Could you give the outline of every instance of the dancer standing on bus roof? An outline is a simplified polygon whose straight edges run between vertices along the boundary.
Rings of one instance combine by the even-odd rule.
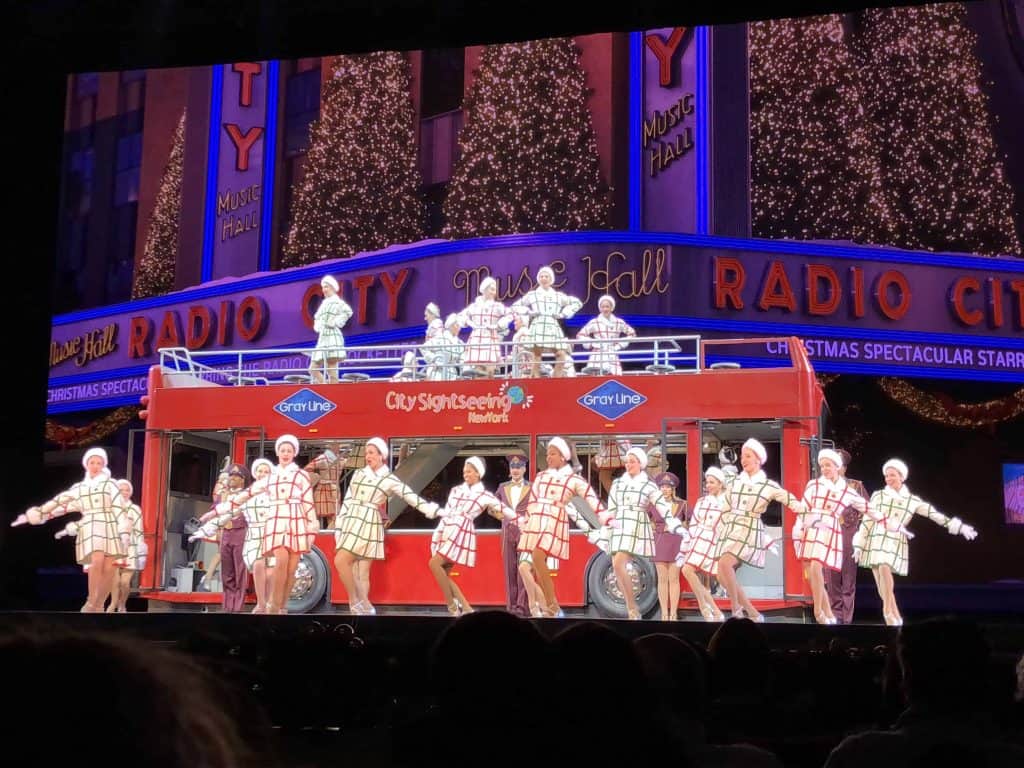
[[[832,610],[825,584],[824,568],[839,572],[845,555],[841,527],[841,517],[848,507],[865,512],[866,503],[863,497],[847,484],[839,473],[844,461],[837,451],[826,448],[819,451],[817,458],[821,474],[808,482],[803,497],[806,512],[798,515],[792,531],[792,539],[797,558],[802,561],[805,577],[811,585],[816,621],[821,624],[836,624],[837,620]]]
[[[618,584],[625,600],[628,618],[632,620],[642,619],[636,603],[631,578],[628,572],[628,564],[633,557],[653,558],[655,554],[654,531],[647,507],[655,507],[669,533],[674,533],[683,527],[682,522],[673,513],[672,505],[659,488],[646,474],[647,456],[641,447],[630,447],[626,457],[626,472],[613,482],[609,493],[607,510],[599,515],[602,524],[611,527],[609,550]]]
[[[680,597],[679,567],[675,561],[685,536],[680,533],[670,531],[668,521],[656,505],[650,508],[654,526],[654,554],[653,558],[657,572],[660,615],[661,620],[678,620],[678,608]],[[683,524],[687,519],[687,502],[677,497],[676,492],[680,482],[678,476],[670,472],[664,472],[655,476],[655,482],[671,509],[672,517]],[[647,454],[647,467],[650,468],[650,455]]]
[[[316,346],[311,356],[310,374],[313,383],[324,383],[324,371],[326,367],[328,383],[338,383],[338,366],[347,356],[342,329],[353,314],[353,309],[339,296],[339,284],[333,276],[327,275],[321,279],[323,298],[314,316],[314,330],[318,335]]]
[[[126,612],[126,602],[130,593],[132,576],[144,569],[148,549],[143,537],[143,518],[141,508],[132,502],[133,486],[127,479],[115,481],[123,499],[123,513],[126,518],[118,527],[130,529],[130,538],[126,557],[116,562],[117,572],[112,581],[111,600],[106,612]]]
[[[536,275],[538,286],[513,303],[512,312],[529,319],[528,333],[522,344],[533,354],[533,377],[538,377],[543,353],[547,351],[555,353],[554,377],[566,376],[566,366],[572,364],[571,346],[557,321],[573,317],[582,306],[582,302],[577,298],[552,288],[555,273],[548,265],[539,269]]]
[[[384,559],[384,525],[381,516],[389,497],[398,497],[431,519],[436,518],[439,506],[419,496],[390,470],[387,464],[388,450],[386,442],[379,436],[367,441],[365,449],[365,466],[353,472],[337,521],[335,533],[337,552],[335,558],[335,565],[347,593],[351,612],[357,614],[372,614],[376,612],[369,600],[371,561]]]
[[[497,281],[492,277],[487,277],[480,284],[478,297],[457,316],[460,327],[470,327],[472,330],[466,344],[462,357],[462,366],[479,368],[488,376],[494,376],[495,367],[502,361],[501,337],[506,334],[513,319],[513,314],[505,305],[496,300],[497,292]]]
[[[636,331],[624,321],[613,314],[616,303],[611,295],[603,295],[598,301],[599,314],[586,323],[578,333],[577,338],[586,342],[585,346],[593,351],[588,358],[586,367],[594,370],[602,375],[618,376],[622,375],[622,367],[618,352],[625,349],[629,344],[629,340],[613,341],[624,337],[628,339],[636,337]]]
[[[916,514],[926,517],[946,529],[950,534],[962,536],[970,542],[978,536],[976,530],[959,518],[946,516],[930,504],[910,492],[906,482],[909,472],[907,464],[899,459],[891,458],[883,466],[884,488],[872,494],[867,511],[853,542],[855,557],[860,566],[871,569],[882,601],[883,616],[887,625],[902,626],[903,620],[895,599],[893,574],[905,576],[909,568],[909,539],[914,536],[906,529]]]
[[[774,481],[768,479],[761,468],[767,459],[767,452],[763,444],[751,437],[743,445],[741,452],[741,471],[728,486],[729,508],[722,515],[720,521],[722,528],[716,552],[719,579],[729,594],[734,616],[745,617],[763,623],[764,617],[753,606],[736,578],[735,568],[742,562],[763,569],[768,545],[761,517],[770,502],[777,501],[798,513],[806,509],[802,501]]]
[[[530,491],[529,483],[526,479],[527,457],[521,453],[515,453],[507,456],[510,480],[499,485],[496,495],[500,502],[516,511],[516,520],[502,520],[502,553],[506,592],[506,610],[522,618],[530,616],[531,602],[523,576],[520,572],[518,546],[521,533],[519,525],[520,520],[525,521]]]
[[[445,506],[438,514],[440,521],[432,537],[429,568],[437,581],[450,613],[456,616],[473,612],[473,608],[459,587],[451,578],[449,572],[453,566],[460,565],[470,568],[475,567],[476,555],[476,530],[474,520],[484,511],[504,522],[515,520],[516,512],[484,487],[482,482],[487,466],[479,456],[471,456],[464,462],[463,473],[464,483],[451,489]]]
[[[682,543],[677,563],[681,563],[683,575],[695,596],[701,616],[707,621],[721,621],[725,618],[715,603],[710,589],[703,583],[697,571],[716,577],[718,571],[716,557],[720,527],[719,523],[722,513],[729,509],[729,499],[726,490],[726,476],[719,467],[709,467],[705,472],[705,483],[706,495],[700,497],[695,505],[688,530],[691,537]]]
[[[546,600],[545,615],[555,615],[556,596],[547,563],[548,555],[563,560],[569,557],[569,535],[568,522],[570,518],[581,530],[588,531],[593,527],[578,513],[569,501],[576,495],[581,496],[596,514],[605,512],[604,506],[594,490],[584,478],[575,472],[569,463],[572,453],[567,443],[560,437],[554,437],[549,441],[546,452],[547,469],[538,473],[532,485],[528,506],[528,516],[520,538],[519,551],[531,553],[533,569]]]
[[[124,510],[124,498],[107,470],[108,459],[104,449],[96,447],[86,451],[82,459],[85,475],[83,479],[41,506],[32,506],[12,522],[12,527],[28,524],[41,525],[53,518],[73,512],[82,512],[82,517],[76,524],[76,562],[88,567],[88,596],[81,612],[101,612],[116,572],[116,562],[127,555],[131,532]]]

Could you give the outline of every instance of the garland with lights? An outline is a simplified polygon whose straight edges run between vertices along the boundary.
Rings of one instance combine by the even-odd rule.
[[[48,418],[45,423],[45,436],[47,440],[60,446],[62,450],[70,448],[86,446],[104,439],[138,416],[139,406],[123,406],[112,411],[105,416],[81,427],[74,427],[61,424]]]
[[[1011,395],[981,403],[956,403],[948,395],[929,393],[919,389],[904,379],[889,377],[881,377],[876,380],[880,388],[892,399],[916,415],[933,422],[954,427],[977,429],[1012,420],[1024,414],[1024,388],[1019,389]]]
[[[324,82],[321,114],[311,127],[311,140],[305,164],[305,175],[297,191],[292,221],[282,250],[281,267],[289,267],[381,249],[391,245],[414,242],[425,237],[426,211],[419,191],[422,183],[418,161],[415,114],[411,96],[411,73],[405,54],[397,52],[376,52],[363,55],[334,57],[330,77]]]
[[[460,157],[455,166],[443,206],[445,238],[462,238],[511,233],[597,229],[607,227],[610,209],[610,189],[601,174],[597,145],[588,101],[590,94],[580,59],[580,51],[571,38],[560,38],[485,46],[466,105],[466,122],[459,136]]]
[[[186,116],[183,110],[175,132],[168,160],[159,185],[142,255],[136,272],[132,291],[132,299],[161,295],[173,291],[178,247]]]

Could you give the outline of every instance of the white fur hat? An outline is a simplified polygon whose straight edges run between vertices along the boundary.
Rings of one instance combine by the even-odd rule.
[[[281,444],[290,443],[293,447],[296,453],[298,453],[300,444],[298,438],[290,434],[283,434],[275,442],[275,454],[279,451]]]
[[[616,302],[614,298],[610,295],[606,294],[601,296],[598,301],[597,305],[599,309],[603,303],[607,301],[611,303],[611,309],[614,310],[616,306]]]
[[[543,266],[538,269],[536,275],[538,282],[541,275],[546,272],[551,278],[553,283],[555,276],[553,269],[549,266]]]
[[[823,459],[827,459],[833,462],[839,468],[843,467],[843,461],[841,456],[836,450],[825,448],[819,451],[817,458],[819,464]]]
[[[115,481],[120,489],[121,484],[126,484],[129,489],[129,494],[132,494],[134,492],[134,488],[132,484],[129,480],[125,479],[119,479]]]
[[[457,313],[451,313],[445,320],[445,328],[447,329],[454,325],[459,325],[461,330],[461,324],[458,317]]]
[[[897,458],[889,458],[882,467],[883,475],[886,470],[891,468],[896,470],[901,476],[904,482],[907,480],[909,473],[909,469],[906,463]]]
[[[473,466],[477,470],[478,474],[481,479],[484,477],[486,470],[486,466],[483,460],[477,456],[472,456],[467,458],[465,463]]]
[[[627,456],[632,455],[636,457],[639,462],[642,469],[646,469],[648,462],[648,458],[646,453],[642,448],[635,446],[629,449],[626,454]]]
[[[549,440],[548,447],[555,447],[567,462],[571,459],[571,452],[569,447],[565,440],[557,436]]]
[[[108,457],[106,451],[100,447],[94,447],[87,450],[83,456],[82,463],[83,468],[87,468],[87,464],[90,458],[96,456],[101,457],[104,469],[108,464]]]
[[[440,310],[437,304],[433,302],[431,302],[426,305],[425,312],[435,317],[440,317]]]
[[[322,287],[328,285],[332,287],[335,291],[335,292],[339,291],[339,285],[337,281],[332,275],[326,275],[321,279],[320,283]]]
[[[255,479],[257,468],[265,464],[269,469],[273,470],[273,463],[269,460],[265,458],[256,458],[252,463],[250,469],[251,476]]]
[[[488,287],[493,287],[497,291],[497,281],[492,277],[486,277],[480,284],[478,294],[483,295],[485,291]]]
[[[749,438],[743,444],[742,448],[750,450],[758,456],[763,465],[767,459],[767,454],[765,446],[759,441],[753,438]]]
[[[383,460],[387,460],[389,453],[387,444],[381,437],[374,437],[366,441],[368,446],[373,445],[380,454]]]
[[[726,481],[726,477],[724,472],[720,468],[712,466],[707,469],[704,473],[705,477],[713,477],[724,485]]]

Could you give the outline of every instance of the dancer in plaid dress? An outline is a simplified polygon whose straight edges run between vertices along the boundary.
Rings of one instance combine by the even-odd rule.
[[[346,463],[341,444],[335,441],[329,444],[326,450],[307,464],[304,469],[308,472],[315,472],[317,477],[313,490],[314,503],[321,528],[325,529],[333,527],[340,501],[340,489],[339,482]]]
[[[705,472],[705,494],[695,504],[688,530],[690,536],[681,543],[677,564],[681,562],[683,575],[694,594],[701,614],[706,621],[721,621],[725,618],[718,608],[708,587],[701,581],[698,571],[715,577],[718,571],[716,557],[721,516],[729,507],[725,473],[717,467],[710,467]]]
[[[460,327],[470,327],[472,330],[466,344],[462,359],[463,366],[473,366],[482,369],[487,376],[493,376],[496,365],[502,361],[500,342],[513,320],[513,313],[496,299],[497,291],[497,282],[493,277],[487,277],[481,282],[479,290],[480,295],[457,316]]]
[[[569,557],[569,542],[568,519],[572,520],[581,530],[588,531],[592,528],[569,502],[575,496],[582,496],[595,513],[605,512],[604,506],[593,489],[581,475],[575,473],[569,463],[572,453],[567,443],[560,437],[554,437],[548,444],[546,452],[547,468],[537,475],[532,485],[527,518],[520,537],[519,551],[532,554],[533,569],[545,597],[544,615],[554,615],[556,601],[553,582],[547,564],[547,557],[552,556],[561,560]]]
[[[586,367],[593,369],[603,375],[618,376],[622,375],[622,367],[618,352],[628,347],[628,341],[613,342],[612,340],[623,338],[636,338],[636,331],[624,321],[614,315],[615,299],[609,295],[603,295],[598,302],[599,314],[584,325],[577,335],[580,340],[599,340],[599,343],[585,344],[587,348],[594,350],[588,358]]]
[[[746,616],[754,621],[763,622],[764,618],[751,604],[735,575],[735,569],[741,561],[757,568],[763,568],[767,546],[761,517],[770,502],[777,501],[800,513],[805,509],[803,502],[775,482],[768,479],[761,468],[767,457],[766,448],[758,441],[752,438],[744,443],[741,452],[741,465],[743,469],[728,486],[729,508],[720,518],[722,529],[716,552],[719,579],[729,594],[734,616]]]
[[[654,507],[663,519],[669,532],[674,533],[683,527],[682,523],[674,514],[671,504],[658,487],[646,474],[647,455],[640,447],[631,447],[626,455],[626,473],[613,482],[609,494],[607,510],[598,516],[602,523],[610,528],[609,554],[612,558],[614,572],[625,600],[628,619],[639,621],[642,617],[637,607],[632,582],[627,567],[633,557],[651,558],[655,555],[654,534],[648,507]]]
[[[353,309],[338,295],[339,285],[333,276],[327,275],[320,281],[324,297],[314,316],[314,330],[318,335],[317,344],[311,356],[310,372],[313,383],[324,383],[323,370],[327,370],[327,382],[338,383],[338,364],[347,357],[342,329],[353,314]]]
[[[803,498],[806,511],[797,517],[792,532],[792,539],[797,558],[803,561],[805,579],[811,584],[815,619],[819,624],[837,624],[825,586],[823,566],[835,571],[840,570],[844,556],[841,526],[841,516],[848,506],[863,512],[866,508],[865,500],[842,478],[839,471],[843,463],[839,453],[831,449],[823,449],[817,454],[821,475],[807,483]]]
[[[652,507],[651,512],[654,525],[654,559],[658,580],[658,591],[660,614],[661,620],[678,620],[678,607],[680,596],[679,568],[676,559],[686,532],[671,532],[668,528],[667,522],[656,507]],[[670,506],[674,517],[685,524],[687,517],[687,502],[677,497],[676,493],[680,480],[674,473],[664,472],[655,476],[655,483]],[[651,470],[651,454],[647,452],[647,469]]]
[[[530,324],[523,345],[533,353],[532,377],[539,377],[543,351],[551,351],[557,356],[553,376],[558,377],[566,375],[566,365],[571,363],[570,346],[557,320],[571,318],[582,306],[582,302],[577,298],[556,290],[552,286],[554,279],[554,272],[549,266],[543,266],[537,272],[538,287],[530,291],[513,304],[512,311],[519,316],[528,318]]]
[[[397,477],[387,466],[388,448],[383,438],[375,437],[367,441],[364,455],[366,465],[353,473],[337,520],[335,534],[337,551],[335,564],[349,599],[350,612],[358,614],[374,614],[375,610],[368,598],[370,587],[370,565],[373,560],[384,559],[384,526],[382,512],[389,497],[396,496],[431,519],[436,518],[439,506],[420,497]]]
[[[76,534],[76,562],[87,567],[88,585],[88,596],[81,612],[102,612],[104,602],[111,589],[117,566],[116,562],[127,556],[131,530],[128,516],[124,514],[125,500],[107,469],[107,453],[101,448],[91,448],[83,455],[84,479],[40,506],[31,507],[12,522],[12,527],[26,524],[41,525],[53,518],[80,511],[82,516],[73,527]]]
[[[431,302],[426,307],[424,313],[424,319],[427,323],[424,342],[420,349],[420,354],[425,363],[424,375],[427,380],[444,380],[443,371],[439,370],[433,363],[435,355],[439,352],[443,352],[446,327],[440,316],[440,310],[436,303]]]
[[[902,460],[892,458],[882,466],[886,487],[872,494],[866,514],[854,539],[854,555],[860,566],[871,569],[882,601],[883,616],[887,625],[901,626],[903,621],[895,599],[893,574],[904,576],[908,573],[909,559],[909,540],[913,535],[907,529],[915,515],[923,516],[946,528],[950,534],[962,536],[970,542],[978,536],[976,530],[959,518],[944,515],[927,502],[911,493],[905,482],[910,470]]]
[[[126,604],[133,575],[144,568],[147,550],[143,537],[143,521],[141,508],[132,502],[133,486],[127,479],[116,481],[124,503],[122,513],[127,518],[120,527],[129,529],[130,537],[126,558],[116,561],[117,572],[112,581],[111,600],[106,612],[126,612]]]
[[[473,456],[466,460],[463,470],[464,483],[451,490],[444,508],[438,514],[440,521],[432,537],[429,567],[440,587],[450,613],[455,616],[473,612],[473,608],[456,583],[452,581],[448,572],[456,564],[471,568],[475,566],[476,552],[476,532],[474,519],[484,511],[501,520],[515,520],[516,513],[485,488],[481,482],[487,468],[481,457]]]
[[[458,315],[450,314],[444,323],[443,332],[431,338],[420,350],[426,364],[425,373],[427,379],[433,381],[449,381],[458,379],[460,364],[464,355],[465,343],[459,337],[461,326]]]

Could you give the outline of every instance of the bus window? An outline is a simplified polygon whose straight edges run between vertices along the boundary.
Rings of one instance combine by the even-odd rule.
[[[173,446],[169,487],[172,492],[199,497],[210,497],[212,492],[218,469],[218,456],[215,451],[187,444],[177,443]]]

